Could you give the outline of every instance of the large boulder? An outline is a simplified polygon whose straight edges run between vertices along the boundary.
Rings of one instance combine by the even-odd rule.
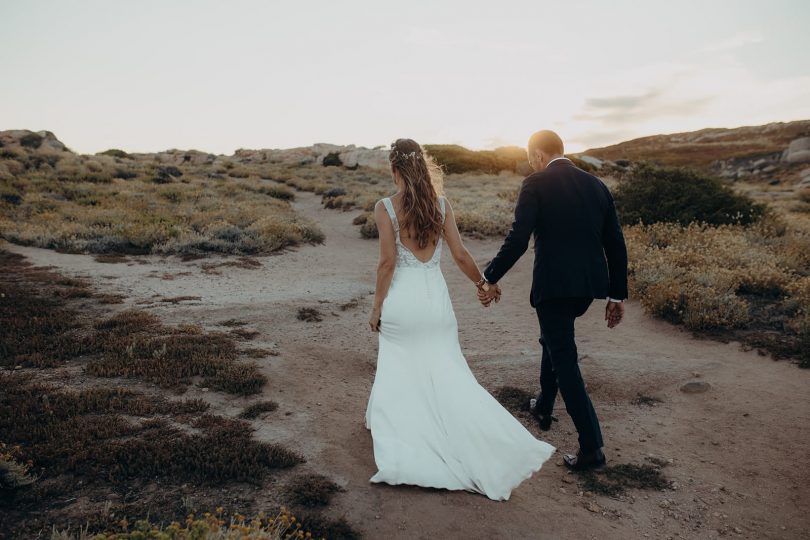
[[[810,137],[804,137],[794,140],[790,143],[784,155],[784,160],[790,163],[799,163],[810,162]]]
[[[162,164],[173,165],[191,164],[192,165],[210,165],[217,159],[216,155],[195,150],[184,150],[172,149],[165,151],[156,153],[152,155],[156,161]]]
[[[5,131],[0,131],[0,145],[17,145],[29,149],[29,151],[41,151],[62,152],[69,151],[65,145],[60,141],[56,137],[51,131],[40,131],[36,132],[28,130],[7,130]]]
[[[339,154],[339,156],[344,166],[351,168],[359,166],[377,169],[386,170],[391,167],[388,158],[388,150],[384,149],[377,149],[357,148],[350,147]]]
[[[604,162],[604,160],[591,156],[583,154],[575,156],[581,160],[597,168],[601,168]]]

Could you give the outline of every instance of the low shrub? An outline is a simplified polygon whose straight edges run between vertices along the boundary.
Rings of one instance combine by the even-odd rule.
[[[257,418],[264,413],[274,411],[278,408],[278,404],[273,401],[259,401],[248,406],[240,413],[239,417],[245,419],[253,419]]]
[[[810,341],[810,275],[810,234],[797,230],[782,231],[762,225],[755,226],[727,225],[716,227],[704,224],[682,225],[659,223],[651,226],[635,225],[625,229],[630,261],[631,296],[637,298],[649,313],[697,332],[726,335],[765,348],[777,356],[795,358],[802,366],[810,361],[810,353],[805,345]]]
[[[685,169],[656,167],[648,164],[642,164],[631,169],[620,178],[618,186],[614,191],[615,202],[622,222],[626,224],[669,222],[684,225],[695,222],[717,225],[730,224],[749,224],[761,218],[766,208],[743,194],[736,193],[718,179]]]
[[[69,531],[54,530],[50,540],[144,540],[153,539],[182,540],[221,540],[227,538],[249,538],[253,540],[291,540],[295,539],[344,540],[356,540],[361,536],[349,526],[344,519],[333,520],[319,516],[305,516],[298,518],[283,507],[279,511],[269,515],[262,513],[249,519],[237,513],[227,519],[221,507],[212,512],[205,512],[200,518],[191,513],[183,523],[175,521],[167,525],[148,518],[136,520],[132,523],[125,519],[105,532],[90,534],[79,532],[77,537]]]
[[[328,505],[333,495],[338,492],[344,491],[341,487],[325,476],[318,474],[307,474],[293,477],[287,484],[284,492],[288,501],[292,504],[309,507],[315,507]]]
[[[111,156],[109,157],[129,159],[131,156],[126,152],[122,150],[118,149],[109,149],[99,153],[98,155]]]

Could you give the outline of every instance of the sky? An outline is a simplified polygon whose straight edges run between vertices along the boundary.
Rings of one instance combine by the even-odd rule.
[[[525,144],[531,132],[554,128],[573,152],[646,135],[810,118],[810,0],[649,0],[644,2],[623,0],[376,1],[368,0],[137,0],[0,0],[0,129],[50,130],[73,150],[90,154],[113,147],[139,153],[178,148],[229,154],[238,148],[286,148],[322,142],[376,146],[407,136],[423,143],[455,143],[476,149]]]

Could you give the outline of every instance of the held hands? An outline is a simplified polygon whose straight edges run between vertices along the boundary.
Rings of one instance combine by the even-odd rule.
[[[484,283],[482,286],[478,287],[478,299],[484,307],[489,307],[492,302],[499,302],[501,295],[501,288],[496,284]]]
[[[614,302],[608,301],[607,306],[606,304],[605,318],[608,328],[613,328],[620,324],[623,319],[624,313],[624,302]]]

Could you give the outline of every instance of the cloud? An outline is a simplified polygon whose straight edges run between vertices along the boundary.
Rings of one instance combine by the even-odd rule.
[[[762,124],[775,121],[787,121],[810,117],[810,76],[796,74],[782,77],[762,76],[732,54],[719,53],[690,56],[681,62],[661,62],[614,72],[600,80],[599,89],[583,96],[578,107],[573,107],[567,138],[578,149],[606,145],[641,136],[688,131],[709,127],[727,127]],[[756,36],[739,36],[713,44],[712,49],[725,51],[757,40]]]
[[[641,94],[635,95],[624,95],[586,98],[583,112],[575,115],[575,119],[583,121],[593,121],[606,126],[683,115],[693,115],[698,113],[711,103],[714,96],[682,97],[668,93],[665,87],[651,89]]]
[[[660,95],[660,91],[652,90],[643,94],[634,96],[618,96],[602,98],[592,98],[586,99],[585,107],[589,109],[628,110],[636,109],[641,106],[646,102]]]
[[[587,149],[596,148],[639,137],[638,133],[630,129],[621,129],[619,130],[591,131],[579,134],[572,137],[566,141],[566,148]]]

